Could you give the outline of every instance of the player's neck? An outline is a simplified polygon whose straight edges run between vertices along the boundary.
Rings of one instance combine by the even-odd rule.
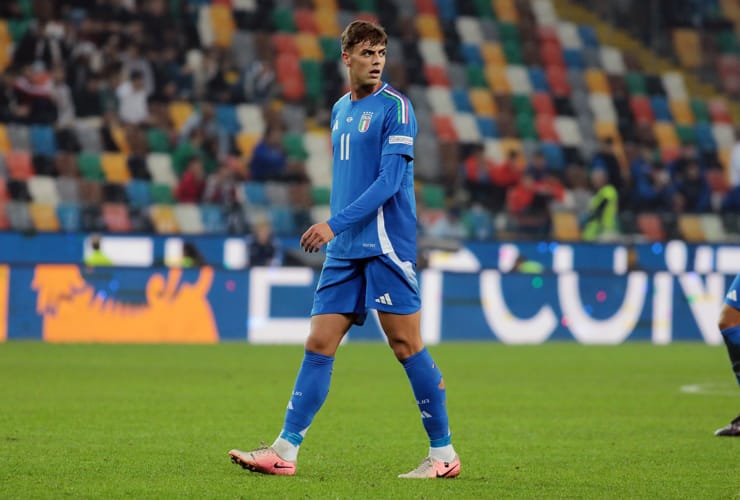
[[[351,98],[352,101],[356,101],[364,98],[371,95],[383,85],[383,83],[381,80],[378,84],[370,86],[371,85],[353,85],[350,90]]]

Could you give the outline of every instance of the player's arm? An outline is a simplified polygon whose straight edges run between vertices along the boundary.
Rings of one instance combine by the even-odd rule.
[[[314,252],[318,251],[322,245],[327,243],[337,235],[376,212],[385,202],[398,192],[405,174],[408,161],[408,157],[398,154],[388,154],[381,157],[379,175],[375,180],[356,200],[325,222],[314,224],[304,233],[301,239],[301,246],[305,251]]]

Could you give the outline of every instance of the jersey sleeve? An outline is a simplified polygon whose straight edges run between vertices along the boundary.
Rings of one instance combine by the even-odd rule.
[[[407,97],[394,90],[387,89],[383,92],[383,96],[390,100],[391,104],[386,106],[382,139],[381,154],[386,155],[393,154],[405,156],[412,159],[414,158],[414,142],[417,131],[417,125],[412,105]]]
[[[407,159],[400,155],[382,155],[379,175],[375,180],[358,198],[327,221],[333,232],[337,235],[372,214],[399,190],[406,170]]]

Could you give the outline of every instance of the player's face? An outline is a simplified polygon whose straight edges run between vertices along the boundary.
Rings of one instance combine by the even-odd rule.
[[[382,74],[386,59],[386,45],[371,45],[371,42],[366,41],[352,47],[349,52],[342,53],[343,60],[349,71],[350,82],[353,86],[374,87],[380,83]]]

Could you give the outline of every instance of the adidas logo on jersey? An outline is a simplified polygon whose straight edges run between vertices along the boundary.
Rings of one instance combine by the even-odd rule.
[[[736,290],[731,290],[731,291],[727,293],[726,298],[733,301],[737,301],[737,294]]]
[[[387,305],[393,305],[393,303],[389,294],[387,293],[386,293],[375,299],[375,302],[380,303]]]

